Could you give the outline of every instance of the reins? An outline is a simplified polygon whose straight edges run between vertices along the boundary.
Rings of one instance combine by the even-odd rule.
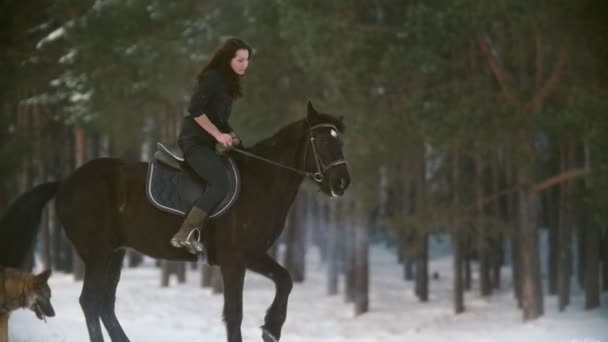
[[[304,176],[309,176],[313,175],[313,173],[294,168],[275,161],[259,156],[239,148],[235,147],[231,147],[230,150],[232,150],[249,157],[263,161],[276,166],[279,167],[290,170]]]
[[[323,164],[319,157],[315,143],[315,139],[312,134],[312,131],[317,128],[324,127],[328,127],[337,130],[336,125],[325,123],[327,124],[320,124],[310,127],[308,135],[309,137],[304,152],[304,164],[306,164],[308,152],[308,145],[311,144],[317,170],[316,172],[310,172],[292,167],[257,155],[236,147],[229,148],[229,150],[233,150],[243,155],[266,162],[275,166],[289,170],[306,177],[310,177],[317,182],[322,182],[324,178],[325,173],[329,168],[343,164],[348,164],[346,160],[340,159],[336,160],[326,165]]]

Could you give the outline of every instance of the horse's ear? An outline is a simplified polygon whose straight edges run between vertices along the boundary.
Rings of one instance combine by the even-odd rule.
[[[310,100],[309,100],[307,105],[308,117],[308,121],[310,122],[319,115],[318,114],[318,113],[313,106]]]
[[[37,280],[39,284],[42,284],[47,282],[51,274],[51,270],[49,269],[46,270],[36,276]]]

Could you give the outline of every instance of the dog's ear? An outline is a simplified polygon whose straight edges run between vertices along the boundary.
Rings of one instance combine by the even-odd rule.
[[[36,276],[38,283],[42,284],[47,282],[51,274],[51,270],[49,269],[46,270]]]

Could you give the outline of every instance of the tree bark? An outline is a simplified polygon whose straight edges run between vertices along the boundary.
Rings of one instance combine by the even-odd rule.
[[[501,270],[503,265],[504,259],[503,236],[501,232],[495,239],[490,252],[492,256],[491,260],[492,264],[492,287],[495,289],[500,289],[501,285]],[[492,193],[497,193],[500,187],[498,151],[497,150],[493,158],[491,171],[492,175]],[[500,201],[496,200],[492,207],[492,213],[495,220],[500,222],[501,216]]]
[[[570,206],[568,202],[571,196],[571,181],[560,184],[560,204],[559,227],[559,257],[558,278],[559,310],[564,311],[570,300],[570,286],[572,270],[572,236],[571,223],[572,216]],[[568,169],[569,153],[566,146],[562,146],[560,157],[561,158],[560,167],[562,172]]]
[[[170,269],[170,265],[169,261],[165,260],[161,260],[161,287],[169,287],[171,270]]]
[[[212,275],[211,279],[212,293],[217,294],[223,293],[224,291],[223,278],[221,271],[219,267],[213,266],[212,269]]]
[[[415,275],[416,279],[416,294],[422,303],[428,301],[429,288],[428,279],[429,281],[428,268],[428,233],[423,233],[417,240],[417,244],[416,271]]]
[[[608,292],[608,229],[604,226],[601,242],[602,249],[601,247],[602,261],[602,292]]]
[[[178,283],[184,283],[186,279],[185,262],[177,261],[161,260],[161,287],[168,287],[170,283],[170,276],[174,274],[177,276]]]
[[[602,236],[600,227],[596,225],[595,221],[591,212],[588,208],[584,208],[583,220],[585,224],[582,228],[586,230],[585,252],[586,250],[585,277],[585,309],[590,310],[599,307],[601,295],[600,286],[600,262],[601,258],[600,251],[600,245]],[[586,144],[584,156],[586,169],[590,169],[590,149]],[[590,184],[586,180],[585,185],[586,193],[589,193]]]
[[[490,278],[489,238],[487,229],[484,225],[484,211],[481,202],[484,196],[484,183],[482,157],[479,153],[475,158],[475,172],[476,184],[475,188],[476,194],[476,201],[478,204],[476,210],[476,226],[477,236],[476,245],[478,253],[479,267],[480,293],[483,298],[491,295],[492,290]],[[479,143],[475,143],[476,147],[479,148]]]
[[[207,264],[203,264],[201,268],[201,287],[205,288],[206,287],[211,287],[212,283],[212,266],[211,266]]]
[[[328,273],[327,284],[327,295],[336,295],[338,292],[339,259],[340,255],[339,253],[338,222],[338,206],[336,200],[329,200],[328,209],[328,218],[329,216],[328,225],[327,256],[327,269]]]
[[[356,202],[355,217],[359,218],[356,223],[355,234],[355,315],[363,314],[369,310],[369,251],[368,249],[369,239],[367,222],[360,220],[363,210],[361,202]]]
[[[543,302],[541,277],[538,236],[538,223],[537,216],[538,194],[530,189],[531,180],[531,170],[526,166],[521,166],[518,173],[519,182],[524,185],[519,192],[519,223],[521,235],[521,249],[520,253],[521,267],[521,283],[523,312],[524,320],[531,320],[540,317],[543,313]]]
[[[520,262],[520,228],[517,221],[518,213],[518,201],[516,193],[510,193],[506,195],[506,207],[505,220],[514,226],[514,229],[511,233],[510,241],[511,249],[511,260],[514,297],[517,301],[519,308],[522,308],[522,300]],[[513,185],[517,182],[516,177],[516,173],[507,157],[505,167],[506,183],[509,187]]]
[[[463,249],[464,267],[463,271],[464,273],[464,290],[469,292],[472,288],[472,275],[471,258],[472,260],[471,251],[471,247],[470,238],[465,238],[466,243],[461,240],[462,251]]]
[[[457,314],[461,313],[465,311],[464,300],[463,275],[463,256],[461,232],[461,226],[458,222],[458,217],[452,214],[450,226],[452,233],[453,263],[453,302],[454,312]],[[454,210],[460,207],[460,193],[457,185],[460,184],[460,165],[461,153],[459,147],[455,147],[452,156],[452,166],[451,175],[452,185],[452,206]]]
[[[599,229],[593,225],[592,225],[587,222],[585,247],[586,257],[585,269],[584,271],[586,275],[585,280],[585,309],[590,310],[600,306],[600,283],[599,274],[600,270],[599,263],[600,256],[599,251],[599,244],[600,238]]]
[[[577,273],[576,273],[578,284],[581,289],[585,289],[586,273],[586,261],[587,254],[585,249],[588,230],[584,228],[586,223],[580,222],[582,220],[578,217],[578,222],[574,225],[577,227],[578,237],[576,241],[578,246],[576,255],[577,257],[577,268],[576,266]]]
[[[559,188],[553,188],[555,189],[550,189],[545,193],[548,219],[548,235],[549,245],[548,258],[549,262],[548,277],[548,286],[549,294],[554,295],[558,294],[558,281],[559,249],[559,231],[558,227],[559,215],[558,203],[559,197]]]
[[[85,161],[86,146],[86,142],[84,130],[80,127],[76,127],[74,131],[75,139],[75,167],[77,168],[83,165]],[[83,262],[75,248],[72,248],[73,253],[72,254],[74,280],[79,281],[83,280],[84,278],[85,267]]]
[[[344,285],[345,283],[344,291],[344,297],[346,302],[354,302],[355,298],[355,290],[356,274],[355,269],[356,265],[355,252],[355,236],[356,230],[355,223],[351,215],[344,215],[345,219],[343,223],[345,232],[344,237]],[[344,212],[353,213],[355,209],[353,201],[347,201],[344,205],[346,209]]]

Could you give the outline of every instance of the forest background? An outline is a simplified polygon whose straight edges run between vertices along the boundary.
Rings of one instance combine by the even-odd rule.
[[[608,114],[608,34],[605,16],[608,4],[602,1],[528,0],[370,1],[322,0],[148,1],[3,0],[0,22],[2,76],[0,82],[0,208],[5,209],[16,196],[40,182],[63,178],[88,160],[106,156],[148,161],[157,141],[174,142],[198,72],[216,46],[228,36],[239,36],[255,49],[244,83],[245,97],[234,105],[231,125],[249,146],[289,122],[304,117],[307,99],[322,111],[344,116],[347,130],[343,138],[353,180],[348,193],[341,201],[325,201],[307,187],[282,240],[290,247],[285,261],[296,281],[304,281],[302,231],[298,229],[298,210],[315,219],[314,241],[325,250],[331,276],[341,269],[350,276],[357,313],[367,311],[367,248],[369,241],[384,241],[397,246],[406,279],[414,279],[419,300],[428,300],[428,239],[437,232],[451,236],[454,261],[454,311],[464,311],[463,291],[471,286],[471,263],[478,265],[481,296],[489,296],[500,284],[500,272],[507,250],[513,266],[514,291],[526,320],[543,315],[543,281],[550,293],[559,295],[560,309],[568,306],[572,277],[585,288],[587,309],[599,306],[601,292],[608,290]],[[38,247],[44,264],[66,271],[81,272],[49,210]],[[548,273],[545,278],[540,269],[539,232],[548,234]],[[338,278],[330,276],[329,293]],[[332,229],[318,229],[330,221]]]

